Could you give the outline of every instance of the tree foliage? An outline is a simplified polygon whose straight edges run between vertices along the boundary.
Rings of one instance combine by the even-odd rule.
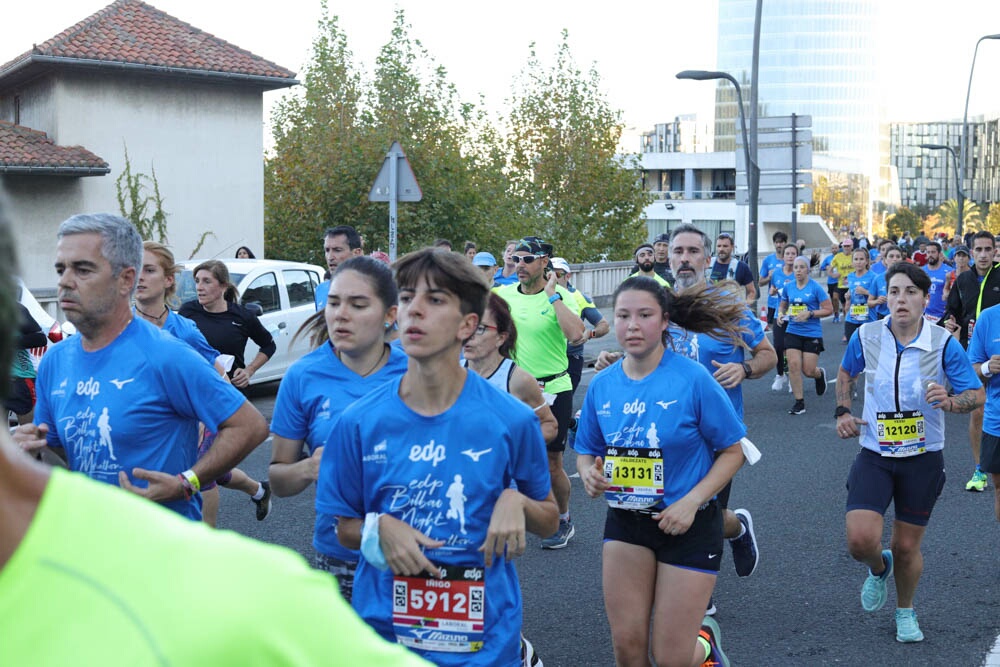
[[[958,208],[957,199],[948,199],[938,207],[937,212],[940,218],[936,231],[940,231],[953,233],[957,228]],[[975,202],[965,199],[963,207],[963,230],[976,232],[984,229],[984,217],[983,212]]]
[[[388,206],[367,201],[368,194],[391,142],[400,141],[423,191],[423,201],[398,206],[399,252],[420,248],[441,236],[458,245],[467,238],[498,253],[506,239],[533,233],[549,238],[573,260],[595,259],[603,253],[626,257],[646,233],[640,216],[647,199],[635,176],[636,158],[624,163],[613,153],[623,126],[598,93],[597,73],[584,77],[572,65],[565,34],[557,68],[545,74],[533,58],[507,135],[481,104],[464,103],[446,73],[412,35],[402,10],[397,10],[389,40],[378,55],[370,78],[355,65],[346,35],[324,6],[302,87],[285,96],[273,112],[274,147],[265,164],[265,241],[269,256],[322,263],[322,229],[331,225],[352,224],[364,235],[367,250],[388,247]],[[548,141],[546,126],[558,120],[560,141]],[[544,99],[556,92],[563,101],[553,106]]]
[[[127,147],[124,147],[125,167],[115,182],[117,200],[121,215],[135,226],[143,239],[163,243],[167,243],[167,215],[163,208],[164,201],[160,191],[154,168],[151,168],[151,176],[138,172],[133,173]],[[152,193],[148,190],[152,187]]]
[[[508,143],[511,185],[517,197],[523,200],[533,231],[553,243],[558,254],[567,254],[575,261],[597,260],[603,255],[625,258],[646,235],[642,214],[650,195],[638,184],[639,156],[621,157],[616,151],[623,127],[619,112],[613,110],[600,92],[600,76],[593,67],[585,74],[576,66],[570,53],[568,33],[563,31],[554,66],[548,68],[543,65],[532,44],[529,60],[513,96]]]
[[[901,238],[905,232],[910,232],[911,236],[916,237],[921,233],[923,221],[920,217],[907,207],[901,207],[897,211],[886,218],[886,227],[889,235],[895,234]]]

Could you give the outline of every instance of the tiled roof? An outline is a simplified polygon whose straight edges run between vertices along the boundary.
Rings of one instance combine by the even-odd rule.
[[[0,76],[37,55],[49,60],[61,58],[102,62],[110,64],[131,64],[183,70],[196,70],[213,73],[284,79],[294,82],[295,73],[179,20],[140,0],[117,0],[110,5],[0,67]]]
[[[95,175],[104,174],[110,171],[108,163],[88,150],[80,146],[66,147],[57,145],[47,137],[46,133],[0,120],[0,173],[15,171],[28,172],[32,171],[74,173],[81,175]]]

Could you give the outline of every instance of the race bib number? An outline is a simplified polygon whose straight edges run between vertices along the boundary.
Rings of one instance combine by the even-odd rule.
[[[869,309],[867,305],[852,305],[850,308],[850,316],[854,319],[867,319],[868,317]]]
[[[876,413],[876,433],[881,454],[887,457],[905,457],[917,455],[925,452],[925,420],[921,411],[904,411],[892,413]]]
[[[605,498],[610,506],[621,509],[645,509],[653,506],[662,500],[664,490],[662,453],[660,449],[652,448],[635,448],[607,447],[604,463],[604,476],[609,485],[605,492]]]
[[[483,648],[484,632],[485,592],[484,568],[440,567],[443,579],[432,578],[428,575],[413,577],[396,576],[393,580],[393,627],[398,642],[408,647],[426,651],[455,652],[477,652]]]
[[[807,310],[807,304],[793,303],[789,305],[788,310],[788,314],[793,317],[806,312]]]

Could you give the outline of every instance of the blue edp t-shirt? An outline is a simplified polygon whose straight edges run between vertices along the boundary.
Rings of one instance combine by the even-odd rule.
[[[868,270],[864,275],[860,276],[853,272],[847,276],[847,281],[850,306],[846,321],[855,324],[860,324],[874,320],[873,309],[867,306],[868,296],[856,293],[856,287],[862,287],[874,295],[876,274]],[[859,308],[865,313],[864,317],[857,316],[857,312]]]
[[[785,284],[782,290],[781,301],[788,302],[788,308],[786,312],[791,313],[794,306],[805,306],[806,310],[813,311],[819,309],[822,302],[830,300],[828,294],[816,281],[809,279],[803,288],[799,288],[794,279]],[[786,325],[786,332],[808,338],[822,338],[822,327],[820,319],[813,317],[804,322],[798,322],[790,317]]]

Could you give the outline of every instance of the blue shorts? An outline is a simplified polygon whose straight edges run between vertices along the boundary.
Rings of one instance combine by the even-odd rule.
[[[920,526],[926,526],[934,506],[944,486],[946,477],[942,451],[933,451],[906,458],[885,457],[864,447],[857,455],[851,468],[846,486],[848,491],[846,511],[862,509],[884,514],[892,500],[896,520]]]
[[[697,512],[690,528],[684,534],[675,536],[664,533],[648,511],[636,511],[608,508],[603,541],[618,541],[647,548],[654,552],[657,562],[716,575],[719,570],[723,545],[723,513],[714,499]]]

